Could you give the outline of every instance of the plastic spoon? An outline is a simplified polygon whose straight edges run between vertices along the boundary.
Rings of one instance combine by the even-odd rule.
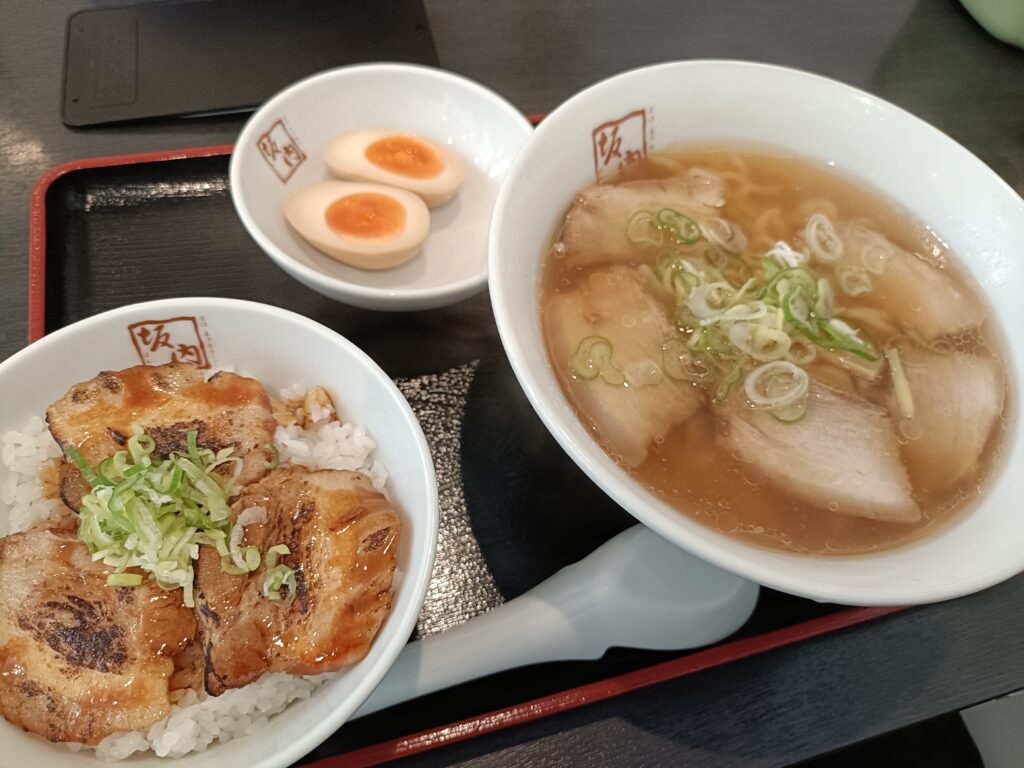
[[[758,586],[704,562],[672,544],[639,524],[615,537],[580,562],[570,565],[527,593],[456,628],[408,645],[375,691],[353,717],[359,717],[426,694],[504,670],[547,661],[598,658],[611,646],[666,650],[692,648],[716,642],[739,628],[749,618],[758,597]]]

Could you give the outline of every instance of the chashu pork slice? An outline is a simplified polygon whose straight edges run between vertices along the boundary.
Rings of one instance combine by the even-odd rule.
[[[703,405],[703,394],[691,384],[660,375],[655,382],[628,387],[611,385],[600,377],[587,380],[573,376],[571,361],[584,338],[595,336],[606,338],[612,345],[612,361],[621,371],[628,371],[631,365],[663,364],[662,343],[676,334],[665,307],[647,292],[636,270],[622,265],[593,270],[573,288],[552,294],[545,303],[543,318],[551,361],[558,376],[583,418],[591,423],[601,442],[626,465],[636,467],[643,462],[652,443],[692,416]]]
[[[796,423],[781,423],[768,413],[750,408],[738,392],[720,409],[725,429],[719,438],[727,449],[746,462],[769,482],[790,496],[826,509],[835,504],[834,511],[840,514],[896,523],[914,523],[921,517],[900,453],[893,422],[885,410],[856,396],[846,395],[811,380],[806,415]]]
[[[273,436],[276,427],[268,395],[259,381],[226,372],[217,373],[207,382],[201,369],[185,362],[157,366],[137,366],[119,371],[103,371],[93,379],[75,385],[47,410],[47,420],[50,432],[63,449],[76,448],[92,466],[123,449],[135,426],[141,427],[156,443],[155,452],[164,456],[173,451],[185,451],[188,432],[196,430],[198,447],[217,450],[231,446],[242,463],[237,479],[240,484],[254,482],[264,475],[272,455]],[[81,496],[89,490],[79,472],[69,465],[61,474],[62,496],[69,507],[77,510]],[[223,464],[225,471],[232,471],[234,463]]]
[[[956,335],[977,329],[985,320],[986,310],[976,295],[951,277],[945,265],[932,263],[898,246],[880,234],[855,225],[841,224],[839,229],[845,248],[837,269],[869,267],[872,290],[860,296],[859,301],[875,304],[889,314],[902,326],[929,341],[944,336]]]
[[[0,714],[10,722],[53,741],[77,742],[93,745],[112,733],[144,728],[166,717],[170,713],[169,680],[175,668],[171,658],[191,641],[195,631],[194,611],[183,606],[181,589],[166,591],[148,580],[138,587],[106,587],[108,567],[92,560],[85,544],[74,534],[36,528],[0,539]]]
[[[295,466],[274,470],[261,481],[246,488],[233,507],[235,519],[251,507],[266,510],[266,521],[245,526],[244,545],[257,547],[264,556],[260,567],[250,575],[232,576],[224,573],[215,549],[202,547],[196,573],[197,617],[205,659],[204,686],[211,695],[247,684],[267,671],[306,675],[338,670],[363,658],[391,606],[391,591],[401,527],[397,513],[366,476],[356,472],[337,470],[309,471]],[[294,569],[298,586],[293,602],[271,601],[262,592],[268,548],[283,543],[291,551],[277,562]]]
[[[900,308],[898,319],[904,326],[915,330],[927,340],[971,331],[981,326],[987,312],[975,295],[958,284],[939,267],[930,265],[917,256],[905,251],[898,251],[896,256],[889,260],[881,275],[873,276],[882,292],[892,300],[892,306]]]
[[[1005,381],[1003,368],[998,361],[965,353],[940,354],[907,344],[899,346],[900,359],[910,390],[915,413],[906,426],[906,431],[914,436],[902,447],[909,471],[916,481],[931,489],[950,488],[976,472],[978,463],[1004,407]],[[894,415],[899,413],[894,401],[891,408]]]
[[[644,256],[644,252],[626,238],[627,225],[633,214],[639,211],[648,211],[655,214],[662,209],[670,208],[689,216],[696,221],[717,214],[714,208],[704,206],[693,197],[691,189],[685,181],[680,179],[634,181],[611,185],[594,185],[582,191],[575,199],[566,217],[560,240],[566,247],[565,264],[570,267],[582,267],[613,263],[632,263]]]

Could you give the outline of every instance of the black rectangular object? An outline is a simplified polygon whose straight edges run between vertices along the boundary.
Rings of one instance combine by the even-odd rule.
[[[437,66],[437,57],[422,0],[202,0],[198,2],[160,3],[81,11],[68,18],[62,121],[74,127],[162,116],[191,115],[252,109],[292,82],[319,71],[347,64],[370,61],[403,61]]]

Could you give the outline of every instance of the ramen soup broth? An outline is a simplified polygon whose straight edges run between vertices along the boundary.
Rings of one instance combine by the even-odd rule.
[[[847,180],[825,165],[758,149],[686,148],[654,155],[611,183],[581,191],[543,262],[540,293],[543,329],[549,357],[569,401],[606,451],[650,491],[709,528],[772,548],[811,554],[860,553],[905,543],[954,519],[980,496],[998,458],[1010,399],[998,328],[978,288],[937,235],[885,197]]]

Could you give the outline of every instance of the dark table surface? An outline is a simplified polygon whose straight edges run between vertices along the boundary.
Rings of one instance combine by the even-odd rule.
[[[710,57],[761,60],[810,70],[866,89],[917,114],[972,150],[1020,192],[1024,192],[1024,53],[989,38],[953,0],[728,0],[640,2],[506,2],[426,1],[441,66],[477,79],[502,93],[525,112],[547,112],[586,84],[625,69],[664,60]],[[605,702],[405,760],[408,765],[603,765],[773,766],[790,764],[1024,687],[1024,576],[982,593],[939,605],[922,607]],[[70,0],[1,0],[0,17],[0,356],[7,357],[25,344],[29,193],[46,168],[76,158],[231,142],[242,124],[242,116],[165,121],[71,130],[59,121],[65,21],[75,10],[124,4]]]

